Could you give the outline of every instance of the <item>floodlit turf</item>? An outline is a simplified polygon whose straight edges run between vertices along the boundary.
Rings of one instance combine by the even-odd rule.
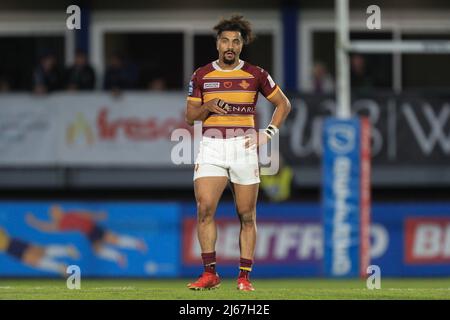
[[[81,290],[71,290],[67,289],[65,280],[55,280],[22,279],[18,280],[0,279],[0,299],[96,299],[100,300],[109,299],[162,299],[166,300],[193,299],[251,299],[286,300],[293,299],[310,300],[339,299],[450,299],[450,278],[434,278],[432,279],[383,279],[379,290],[368,290],[363,280],[296,279],[287,279],[273,280],[253,279],[256,292],[237,292],[234,280],[224,280],[220,288],[208,291],[191,291],[186,288],[186,283],[191,279],[175,280],[129,280],[125,279],[115,280],[99,280],[85,279],[81,281]]]

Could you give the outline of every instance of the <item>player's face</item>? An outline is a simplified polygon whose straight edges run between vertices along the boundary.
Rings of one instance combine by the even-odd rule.
[[[243,44],[243,39],[240,32],[236,31],[223,31],[220,35],[217,40],[217,49],[219,53],[219,60],[226,64],[231,65],[235,63],[235,62],[239,60],[239,56],[242,50]]]

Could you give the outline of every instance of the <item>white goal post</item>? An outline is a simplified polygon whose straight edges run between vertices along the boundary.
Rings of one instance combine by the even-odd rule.
[[[442,40],[415,40],[401,41],[369,40],[349,41],[349,0],[335,0],[336,28],[336,95],[337,111],[336,117],[346,119],[351,117],[350,71],[349,60],[349,53],[353,52],[364,53],[388,53],[392,52],[426,54],[450,54],[450,41]]]

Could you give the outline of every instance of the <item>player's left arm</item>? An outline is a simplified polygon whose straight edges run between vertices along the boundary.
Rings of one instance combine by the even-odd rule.
[[[270,124],[275,126],[279,129],[282,125],[290,112],[291,108],[291,106],[290,102],[286,96],[279,87],[277,91],[272,97],[271,96],[268,100],[274,105],[275,109]]]
[[[266,132],[259,132],[257,136],[257,143],[254,138],[250,138],[246,143],[247,148],[257,144],[258,146],[267,143],[271,139],[267,132],[268,128],[270,133],[274,132],[273,130],[273,126],[277,129],[276,135],[290,112],[291,108],[290,102],[286,96],[278,86],[275,90],[277,90],[273,95],[266,98],[272,103],[275,108],[271,121],[266,130]]]

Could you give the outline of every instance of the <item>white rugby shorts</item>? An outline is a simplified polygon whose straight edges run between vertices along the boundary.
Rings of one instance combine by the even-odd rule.
[[[245,142],[246,140],[244,136],[230,138],[226,139],[212,138],[204,136],[200,142],[199,151],[195,162],[194,175],[193,180],[203,177],[220,176],[227,176],[232,183],[247,185],[260,183],[258,157],[256,145],[250,148],[245,148]]]

